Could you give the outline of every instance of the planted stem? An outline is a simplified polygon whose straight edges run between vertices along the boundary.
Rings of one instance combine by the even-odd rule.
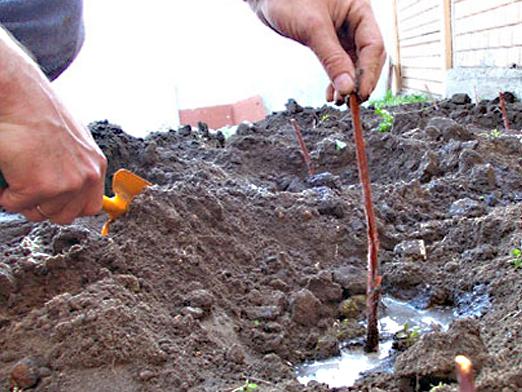
[[[455,359],[457,372],[457,376],[459,384],[459,392],[475,392],[474,380],[473,369],[471,361],[466,357],[462,355],[458,355]]]
[[[307,170],[309,176],[313,176],[314,175],[314,171],[310,156],[310,155],[306,146],[303,139],[301,130],[299,125],[295,119],[291,119],[290,121],[294,129],[302,154]]]
[[[367,294],[367,315],[368,319],[367,338],[365,348],[366,352],[374,352],[378,351],[379,345],[378,317],[378,307],[380,292],[380,286],[382,278],[379,274],[378,267],[378,250],[379,244],[376,219],[373,206],[367,156],[365,150],[365,145],[360,118],[360,111],[358,99],[354,93],[350,97],[350,105],[354,130],[354,134],[359,175],[363,193],[365,213],[367,222],[368,252],[368,271]]]
[[[500,107],[502,114],[504,125],[505,128],[508,132],[510,129],[510,125],[507,114],[505,99],[504,92],[499,92],[499,101]]]

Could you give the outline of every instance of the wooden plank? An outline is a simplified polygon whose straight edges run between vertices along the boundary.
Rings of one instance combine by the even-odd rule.
[[[436,19],[424,25],[418,26],[413,29],[406,30],[401,28],[400,21],[399,24],[399,34],[402,40],[417,37],[424,35],[440,32],[440,18],[436,18]]]
[[[443,70],[447,70],[453,68],[453,50],[452,29],[451,0],[442,0],[442,26],[441,30],[442,56],[443,60],[442,67]]]
[[[407,78],[403,78],[403,87],[409,89],[413,89],[441,95],[444,93],[444,88],[442,82],[436,82],[421,80]]]
[[[401,56],[404,58],[416,57],[430,55],[440,55],[442,48],[441,41],[427,44],[423,44],[415,46],[406,47],[400,46]]]
[[[445,73],[439,68],[432,68],[408,67],[402,66],[402,74],[404,78],[408,78],[413,79],[430,81],[437,82],[444,82]]]
[[[402,22],[415,18],[424,13],[432,9],[437,7],[440,0],[424,0],[419,3],[404,10],[399,13],[399,20]]]
[[[440,17],[439,12],[440,8],[441,7],[437,6],[429,9],[415,17],[410,19],[405,20],[401,19],[401,14],[398,19],[400,30],[406,32],[413,30],[416,30],[421,27],[427,24],[432,23],[435,21],[439,21]]]
[[[398,0],[393,0],[392,6],[393,8],[393,27],[392,25],[394,40],[394,44],[393,46],[394,50],[391,63],[394,80],[393,84],[396,92],[400,91],[402,87],[401,61],[400,42],[398,23]]]
[[[409,58],[401,57],[401,63],[402,67],[433,68],[438,67],[439,69],[442,59],[438,54],[433,56],[427,56],[415,57]]]
[[[437,32],[434,32],[417,36],[403,39],[401,41],[401,45],[405,47],[414,46],[420,44],[424,44],[436,42],[440,42],[441,38],[440,31],[435,31]]]

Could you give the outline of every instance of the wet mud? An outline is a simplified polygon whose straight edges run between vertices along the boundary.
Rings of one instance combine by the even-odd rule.
[[[249,381],[257,383],[259,391],[329,391],[327,385],[312,381],[304,387],[296,379],[296,365],[337,355],[342,345],[364,337],[364,299],[366,276],[366,229],[357,172],[350,113],[344,110],[303,108],[293,103],[286,112],[275,113],[259,123],[241,126],[229,139],[202,126],[197,129],[183,128],[136,139],[109,122],[91,123],[91,130],[110,161],[108,179],[118,167],[128,168],[156,184],[135,200],[128,214],[112,225],[109,238],[98,235],[105,217],[83,218],[70,227],[29,223],[15,217],[0,220],[0,386],[5,390],[66,391],[232,391]],[[512,250],[522,246],[521,210],[522,194],[522,106],[513,99],[507,105],[513,131],[504,131],[497,102],[472,103],[459,95],[450,100],[392,108],[396,120],[390,133],[379,133],[375,129],[379,121],[371,109],[362,110],[381,245],[380,259],[383,277],[383,292],[422,309],[448,307],[459,315],[446,331],[435,328],[410,345],[398,347],[391,368],[371,372],[350,387],[339,388],[334,391],[428,391],[437,384],[440,391],[457,391],[452,358],[465,353],[476,366],[478,392],[522,391],[522,270],[514,267]],[[309,179],[289,119],[298,120],[317,174]]]

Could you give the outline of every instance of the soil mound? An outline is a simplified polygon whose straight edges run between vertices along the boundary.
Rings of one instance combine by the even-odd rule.
[[[135,200],[128,214],[112,225],[109,238],[98,235],[104,217],[81,219],[74,226],[58,227],[47,223],[31,225],[16,217],[5,217],[1,223],[0,302],[0,381],[6,390],[16,387],[41,391],[232,391],[250,380],[262,391],[329,391],[325,384],[300,385],[295,379],[294,366],[304,361],[336,355],[341,343],[364,336],[364,310],[356,306],[365,290],[366,236],[349,112],[328,108],[292,108],[258,123],[240,126],[236,134],[228,138],[201,125],[198,129],[183,128],[136,139],[106,121],[90,124],[96,139],[110,160],[108,179],[117,168],[126,167],[156,184]],[[477,365],[479,391],[517,391],[522,389],[521,270],[514,268],[512,250],[521,247],[522,147],[520,131],[490,132],[503,124],[496,102],[469,103],[460,97],[436,103],[409,105],[390,109],[396,119],[391,133],[376,132],[379,119],[370,108],[363,111],[376,211],[379,223],[384,291],[422,307],[451,306],[463,316],[447,332],[435,331],[398,355],[394,373],[375,372],[345,391],[424,391],[442,382],[447,390],[457,390],[451,355],[465,352]],[[309,179],[289,119],[300,122],[317,174]],[[513,129],[522,129],[522,107],[515,100],[507,105]]]

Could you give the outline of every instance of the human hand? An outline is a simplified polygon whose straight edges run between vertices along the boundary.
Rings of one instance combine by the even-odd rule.
[[[312,49],[321,62],[331,81],[326,94],[327,101],[341,103],[346,96],[356,91],[361,99],[366,100],[374,89],[379,78],[385,59],[385,51],[382,37],[371,7],[369,0],[247,0],[260,19],[279,34],[297,41]]]
[[[42,221],[48,219],[57,224],[70,224],[77,217],[97,214],[101,208],[107,162],[88,130],[77,122],[67,110],[54,93],[49,82],[33,61],[0,30],[0,168],[10,187],[0,191],[0,205],[9,211],[23,214],[30,221]]]

